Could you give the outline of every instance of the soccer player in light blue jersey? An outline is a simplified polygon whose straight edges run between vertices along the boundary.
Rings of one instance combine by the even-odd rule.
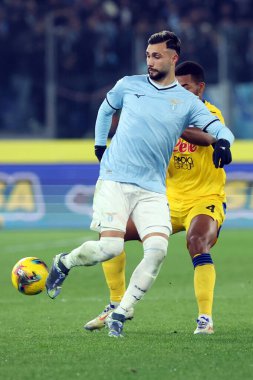
[[[165,180],[168,163],[176,142],[188,125],[193,125],[211,134],[217,141],[215,145],[213,158],[215,167],[221,167],[231,162],[230,144],[234,141],[233,135],[218,119],[210,113],[198,97],[189,92],[179,85],[175,77],[175,68],[180,52],[180,39],[171,31],[163,31],[153,35],[149,38],[146,52],[148,75],[138,75],[122,78],[107,95],[98,112],[95,130],[95,154],[101,162],[99,179],[96,186],[93,205],[94,210],[91,228],[100,232],[100,240],[87,242],[67,254],[60,254],[55,257],[46,284],[48,295],[53,299],[60,293],[62,284],[71,268],[75,266],[90,266],[110,259],[120,254],[123,249],[127,220],[131,217],[143,243],[144,257],[133,273],[128,287],[120,304],[107,320],[110,336],[121,337],[125,318],[129,310],[141,299],[155,281],[167,252],[168,238],[171,232],[171,226],[165,190]],[[118,109],[122,110],[117,131],[112,140],[110,147],[106,149],[106,143],[113,115]]]

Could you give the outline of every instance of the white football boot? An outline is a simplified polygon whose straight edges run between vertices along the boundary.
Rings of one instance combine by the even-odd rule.
[[[108,316],[115,310],[117,306],[111,305],[113,304],[108,304],[102,312],[95,318],[91,320],[84,325],[84,329],[89,330],[87,331],[99,330],[105,327],[105,321]],[[125,320],[129,320],[133,319],[134,311],[134,309],[133,308],[128,310]]]
[[[107,317],[105,323],[109,330],[108,335],[109,337],[120,338],[124,337],[123,330],[124,324],[126,320],[126,319],[125,315],[113,312]]]
[[[197,320],[197,327],[194,332],[194,334],[213,334],[214,332],[213,325],[213,321],[211,317],[207,315],[200,315]]]

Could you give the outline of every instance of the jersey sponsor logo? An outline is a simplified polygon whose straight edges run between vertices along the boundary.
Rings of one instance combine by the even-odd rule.
[[[142,97],[140,96],[145,96],[145,94],[133,94],[138,98]]]
[[[196,151],[197,150],[197,146],[193,144],[187,142],[181,139],[179,139],[173,150],[174,153],[192,153]]]
[[[174,165],[176,169],[191,170],[193,166],[194,168],[194,163],[192,157],[186,156],[173,156],[174,160]]]

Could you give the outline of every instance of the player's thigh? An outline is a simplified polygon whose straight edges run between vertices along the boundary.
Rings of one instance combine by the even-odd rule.
[[[152,192],[148,192],[142,191],[142,194],[137,203],[131,215],[131,219],[132,219],[136,227],[138,232],[141,239],[148,234],[159,233],[169,236],[172,230],[170,218],[170,214],[167,199],[165,195]]]
[[[225,218],[225,210],[222,202],[207,199],[206,201],[196,201],[195,205],[191,208],[186,219],[185,226],[187,233],[187,240],[191,238],[191,236],[200,236],[208,241],[208,244],[212,246],[216,242],[218,235],[219,230]]]
[[[170,201],[169,205],[170,211],[170,215],[172,227],[172,234],[174,234],[185,230],[184,223],[187,214],[184,213],[182,209],[181,204],[178,204],[178,202]]]
[[[131,218],[130,218],[127,223],[126,232],[124,240],[127,241],[136,240],[140,240],[140,238],[137,230],[136,227]]]
[[[125,232],[127,223],[129,216],[129,207],[120,183],[111,181],[98,180],[96,186],[93,202],[93,217],[90,228],[95,231],[102,232],[108,230],[112,230],[121,231]]]

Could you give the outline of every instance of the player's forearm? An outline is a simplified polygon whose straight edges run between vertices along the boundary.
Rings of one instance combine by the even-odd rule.
[[[208,133],[203,132],[203,131],[198,128],[194,127],[188,127],[183,133],[181,136],[183,139],[192,144],[194,144],[200,146],[209,146],[213,144],[216,140],[215,138]]]
[[[232,145],[234,141],[234,136],[230,129],[225,126],[219,122],[218,121],[213,123],[212,123],[208,126],[205,129],[205,131],[209,133],[211,135],[217,140],[223,139],[226,140]]]
[[[111,108],[106,100],[104,100],[99,109],[97,116],[95,128],[95,145],[100,146],[105,146],[106,144],[111,125],[112,121],[112,117],[115,112],[115,110]]]

